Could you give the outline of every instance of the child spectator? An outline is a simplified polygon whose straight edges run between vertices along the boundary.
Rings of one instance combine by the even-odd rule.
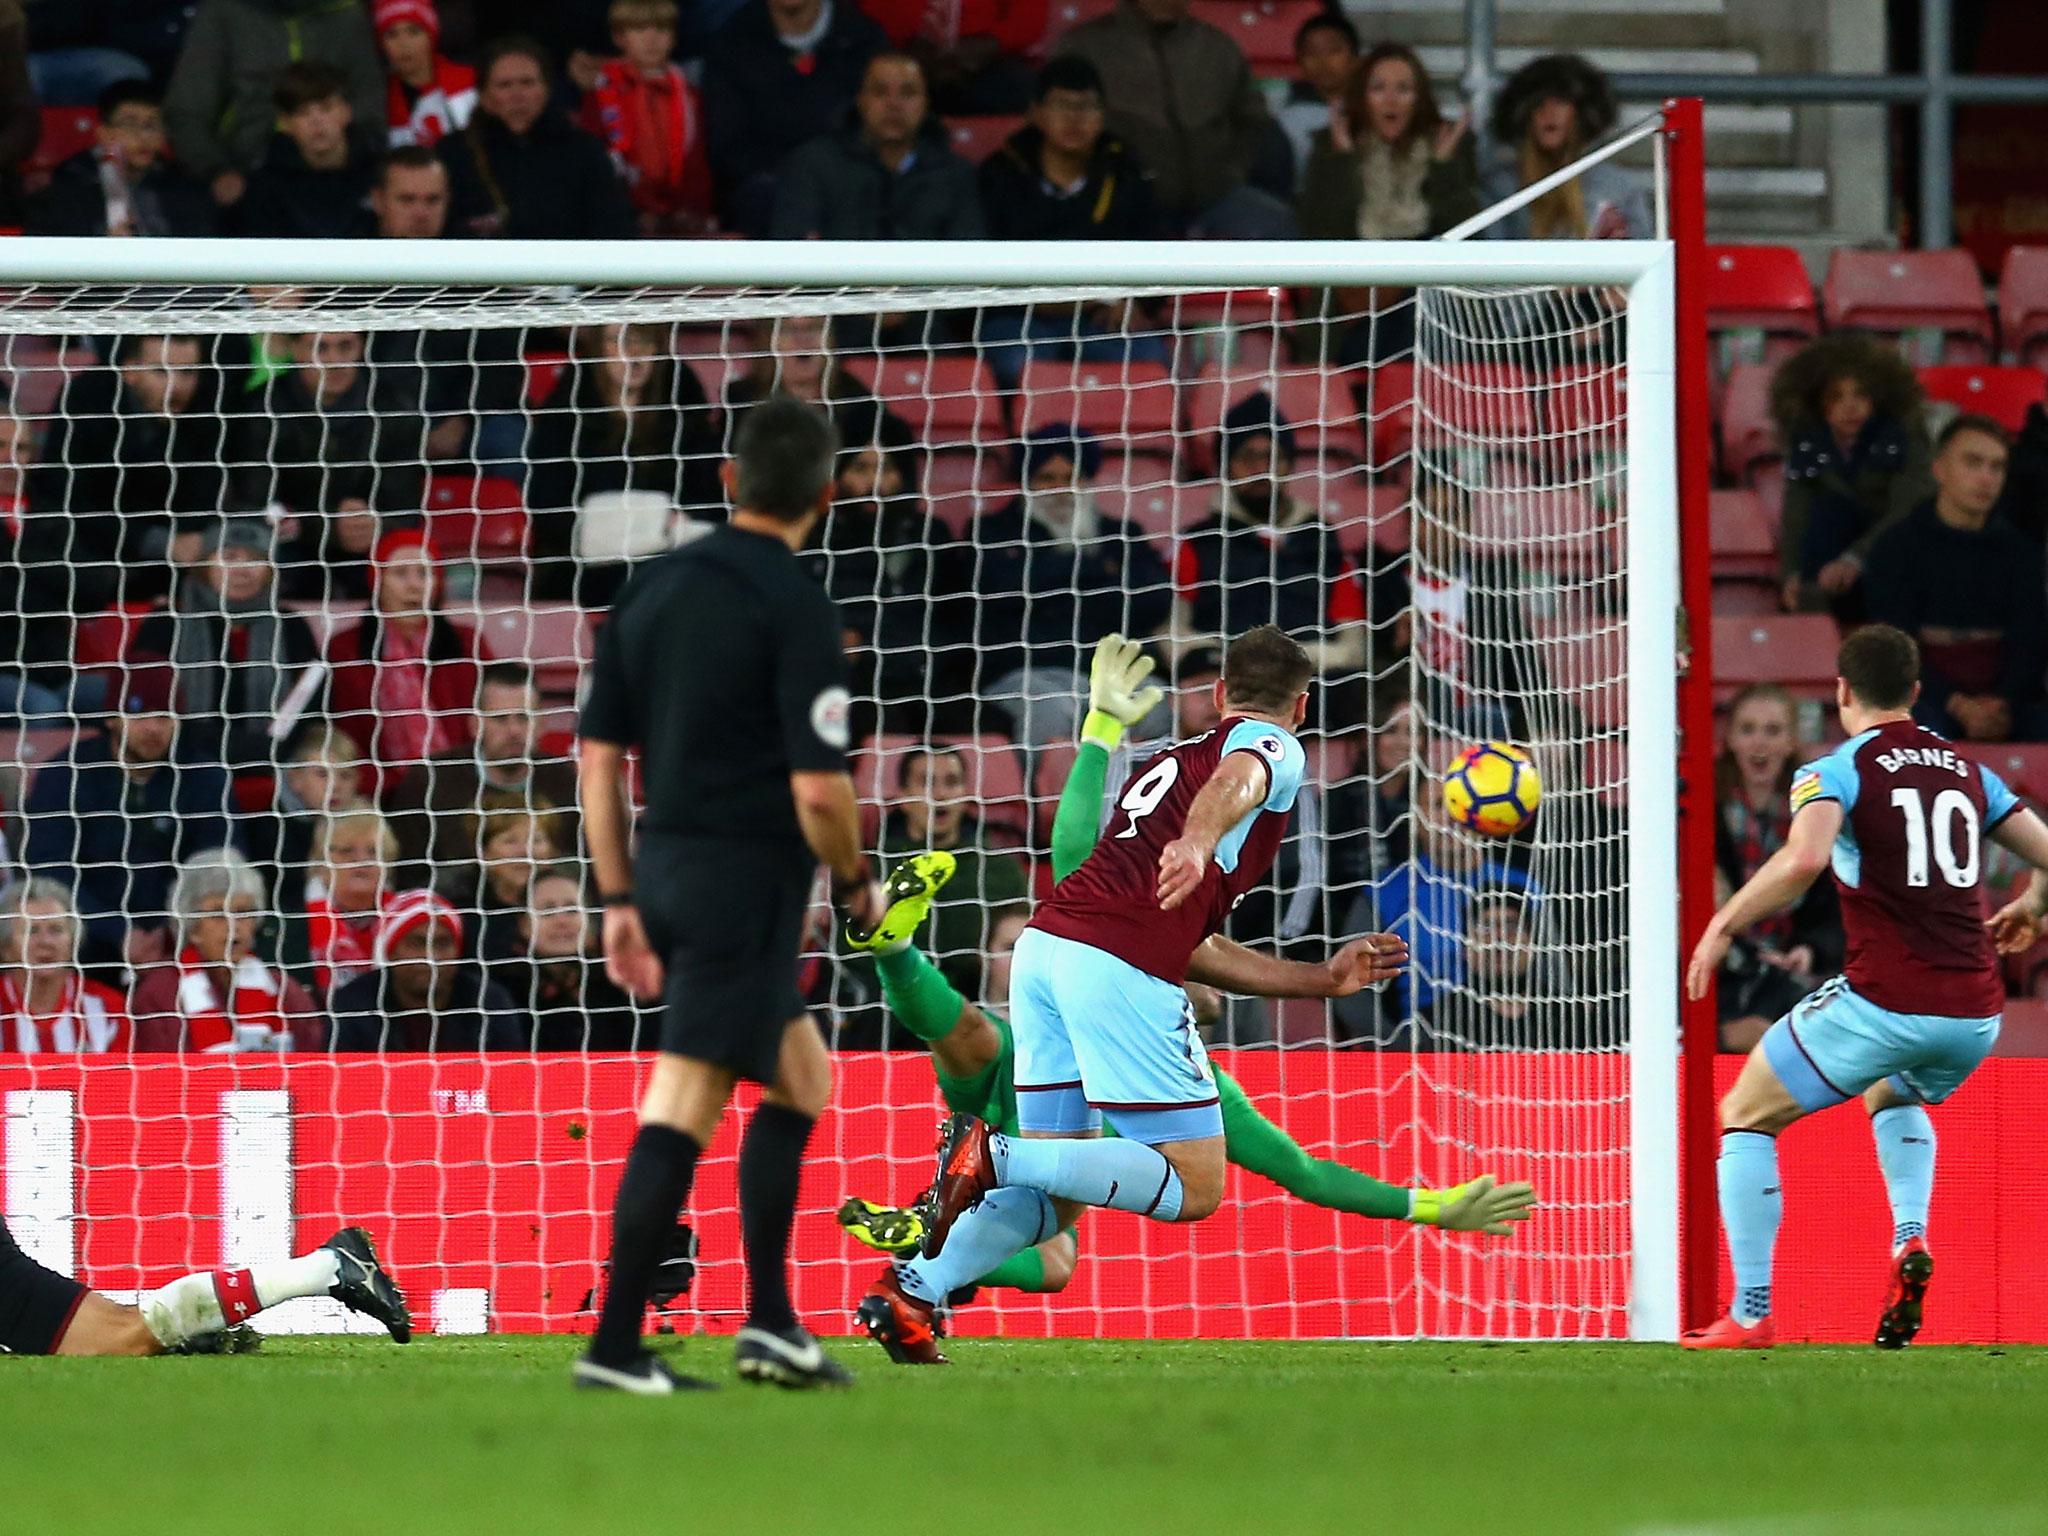
[[[447,618],[440,610],[436,561],[422,530],[402,529],[384,535],[373,549],[372,609],[359,623],[329,641],[332,720],[365,752],[365,792],[378,800],[415,765],[469,744],[476,732],[475,712],[481,667],[490,659],[474,630]]]
[[[527,907],[518,916],[519,952],[488,966],[488,972],[514,1003],[527,1011],[535,1025],[535,1049],[546,1051],[622,1052],[650,1048],[641,1038],[643,1021],[651,1031],[653,1022],[605,973],[605,963],[582,884],[573,870],[559,864],[540,870],[530,883]]]
[[[166,159],[161,94],[145,80],[122,80],[109,87],[99,98],[95,144],[57,165],[46,188],[34,198],[28,211],[27,232],[34,235],[204,237],[216,232],[215,208],[205,189]]]
[[[466,860],[440,870],[435,886],[462,914],[465,955],[489,962],[519,953],[522,941],[518,923],[528,904],[529,887],[538,869],[553,862],[560,853],[550,819],[555,807],[543,805],[535,809],[495,811],[463,818],[468,829]]]
[[[796,147],[841,127],[857,93],[868,60],[888,46],[884,32],[846,0],[749,0],[715,33],[704,59],[704,93],[709,155],[723,226],[755,239],[767,234],[776,200],[778,167]]]
[[[1550,54],[1529,60],[1506,83],[1495,100],[1490,127],[1499,148],[1483,182],[1486,203],[1499,202],[1576,160],[1603,138],[1614,125],[1618,108],[1605,74],[1576,54]],[[1610,160],[1591,167],[1487,228],[1488,239],[1650,238],[1655,229],[1648,187],[1642,177]]]
[[[368,15],[360,5],[321,0],[202,0],[191,22],[164,100],[164,120],[178,161],[185,171],[209,186],[217,206],[230,208],[242,200],[249,176],[263,161],[277,120],[272,90],[281,72],[298,60],[316,60],[341,73],[352,122],[366,149],[374,148],[374,125],[383,121],[384,80]]]
[[[1737,694],[1729,711],[1723,746],[1716,763],[1716,902],[1743,886],[1785,841],[1791,819],[1790,792],[1794,767],[1800,760],[1796,702],[1788,691],[1775,684],[1752,684]],[[1841,966],[1844,939],[1834,881],[1816,881],[1796,906],[1757,922],[1735,943],[1721,969],[1718,993],[1720,1049],[1747,1053],[1771,1024]]]
[[[1064,56],[1049,61],[1038,73],[1026,123],[980,167],[980,187],[987,234],[993,239],[1144,239],[1158,234],[1151,177],[1119,137],[1107,132],[1101,76],[1084,58]]]
[[[0,889],[0,1050],[23,1053],[95,1053],[130,1050],[133,1036],[126,997],[117,989],[86,977],[77,963],[82,928],[70,894],[61,883],[43,877],[15,877]]]
[[[1310,162],[1312,141],[1317,133],[1327,130],[1330,147],[1341,155],[1354,147],[1346,98],[1360,55],[1360,42],[1356,28],[1341,10],[1324,10],[1305,19],[1297,29],[1293,43],[1299,78],[1289,83],[1286,98],[1274,114],[1291,149],[1298,190],[1303,185]]]
[[[235,221],[242,233],[254,237],[302,239],[354,237],[364,233],[369,190],[375,168],[376,154],[351,139],[352,109],[346,95],[347,80],[336,68],[313,61],[300,61],[284,69],[273,92],[279,130],[272,139],[261,166],[251,175]]]
[[[318,994],[324,999],[371,970],[378,924],[399,893],[389,887],[388,874],[397,854],[396,840],[384,819],[373,809],[356,807],[321,818],[310,849],[312,871],[306,880],[304,908],[307,947]]]
[[[277,773],[270,808],[240,820],[241,843],[264,878],[272,896],[270,907],[283,917],[286,937],[280,953],[285,963],[296,967],[308,961],[303,921],[309,881],[314,877],[314,846],[328,818],[363,806],[359,791],[362,762],[351,741],[332,727],[321,722],[304,730]]]
[[[630,239],[638,233],[638,221],[625,188],[603,144],[574,125],[549,102],[551,63],[543,48],[529,39],[501,36],[486,49],[479,66],[480,91],[476,111],[463,129],[442,139],[436,148],[450,177],[451,228],[470,238],[541,239]]]
[[[373,22],[387,68],[386,118],[389,146],[430,148],[449,134],[466,127],[477,100],[475,70],[440,53],[440,17],[432,0],[374,0]]]
[[[622,57],[605,62],[584,98],[582,126],[605,142],[626,183],[639,216],[642,234],[653,236],[683,236],[701,233],[713,224],[711,185],[702,110],[696,91],[672,61],[678,14],[676,0],[614,0],[609,9],[612,37]]]
[[[444,899],[428,891],[408,891],[392,901],[380,917],[370,971],[335,989],[329,1003],[333,1021],[332,1048],[338,1052],[519,1050],[530,1045],[531,1027],[504,989],[489,979],[479,962],[462,958],[462,931],[458,914]]]
[[[834,134],[821,136],[793,151],[780,173],[770,234],[777,239],[972,239],[982,235],[982,222],[973,169],[951,151],[942,126],[930,117],[928,93],[921,65],[906,53],[883,52],[868,60],[855,101],[856,125]]]
[[[1919,387],[1911,365],[1894,349],[1858,332],[1838,332],[1815,340],[1781,364],[1772,382],[1771,407],[1786,454],[1786,485],[1779,539],[1783,602],[1789,610],[1834,608],[1844,621],[1860,618],[1864,605],[1858,586],[1877,538],[1934,492]]]
[[[1031,91],[1031,70],[1024,60],[1046,34],[1049,6],[1046,0],[863,0],[862,9],[885,31],[892,46],[916,58],[923,67],[937,111],[951,116],[1004,115],[1023,111]]]
[[[303,986],[257,956],[256,943],[266,898],[261,877],[239,854],[223,847],[197,853],[180,867],[170,900],[177,933],[175,959],[145,972],[132,998],[137,1051],[219,1053],[258,1051],[320,1050],[325,1045],[326,1021]]]

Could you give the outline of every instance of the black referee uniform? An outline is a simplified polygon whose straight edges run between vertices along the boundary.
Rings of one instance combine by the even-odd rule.
[[[24,1253],[0,1219],[0,1352],[21,1355],[46,1355],[55,1351],[89,1289],[80,1282],[53,1272]]]
[[[667,965],[660,1049],[729,1068],[743,1078],[765,1083],[774,1079],[784,1027],[805,1011],[796,983],[800,935],[818,862],[801,833],[787,778],[794,771],[844,772],[849,702],[838,609],[785,544],[771,536],[725,525],[637,569],[600,634],[580,723],[582,737],[639,749],[645,797],[633,891],[651,946]]]

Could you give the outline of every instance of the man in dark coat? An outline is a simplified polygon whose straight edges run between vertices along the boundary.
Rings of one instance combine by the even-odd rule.
[[[57,165],[47,187],[31,201],[26,232],[37,235],[205,237],[216,232],[215,208],[205,189],[166,160],[160,94],[145,80],[120,80],[99,97],[96,144]]]
[[[304,59],[281,72],[274,91],[279,129],[267,147],[264,160],[249,178],[247,192],[233,219],[246,236],[289,239],[345,238],[360,234],[376,165],[371,154],[351,138],[352,110],[343,73],[329,65]]]
[[[531,1024],[499,985],[488,978],[480,962],[461,958],[462,936],[459,914],[446,900],[427,890],[404,891],[386,905],[374,943],[374,968],[337,988],[329,1002],[333,1023],[331,1048],[337,1052],[426,1051],[445,1053],[525,1049],[530,1046]]]

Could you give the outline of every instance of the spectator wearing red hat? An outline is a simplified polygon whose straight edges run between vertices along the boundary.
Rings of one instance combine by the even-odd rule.
[[[371,16],[387,69],[386,117],[390,146],[430,146],[466,125],[477,101],[475,69],[449,59],[440,52],[441,17],[432,0],[375,0]]]
[[[70,750],[38,769],[23,809],[25,866],[73,891],[85,933],[80,959],[90,967],[115,967],[155,962],[166,954],[168,898],[175,866],[198,849],[221,847],[230,840],[230,782],[223,768],[180,751],[174,669],[166,663],[130,665],[116,681],[115,706],[103,731],[84,732]]]
[[[491,658],[473,629],[448,619],[440,610],[434,555],[422,529],[400,529],[379,538],[372,555],[372,609],[358,625],[335,636],[329,645],[330,706],[335,724],[354,739],[366,756],[364,792],[378,799],[413,766],[471,743],[477,730],[476,712],[482,665]]]
[[[679,10],[674,0],[615,0],[608,10],[612,36],[621,57],[604,62],[583,101],[582,126],[605,142],[624,177],[645,234],[652,236],[695,235],[712,225],[712,191],[701,103],[695,90],[672,61]]]
[[[518,1050],[529,1046],[530,1026],[502,987],[489,979],[480,963],[462,958],[461,918],[452,904],[430,891],[405,891],[390,903],[380,920],[373,953],[374,969],[336,989],[330,1004],[333,1021],[332,1047],[336,1052]]]

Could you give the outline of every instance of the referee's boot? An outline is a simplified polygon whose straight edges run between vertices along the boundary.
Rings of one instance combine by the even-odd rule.
[[[369,1232],[360,1227],[346,1227],[321,1246],[335,1255],[339,1275],[329,1294],[351,1310],[373,1318],[386,1328],[393,1340],[402,1344],[410,1341],[412,1325],[406,1298],[395,1280],[382,1266]]]
[[[572,1382],[580,1389],[622,1392],[631,1395],[671,1395],[682,1392],[716,1390],[716,1384],[677,1372],[658,1356],[642,1348],[630,1361],[617,1365],[602,1363],[587,1353],[576,1360],[572,1367]]]
[[[750,1323],[741,1329],[735,1339],[735,1367],[742,1380],[794,1389],[853,1386],[853,1374],[828,1356],[814,1337],[799,1325],[784,1329],[771,1329]]]
[[[939,850],[917,854],[898,862],[890,872],[883,888],[887,904],[882,917],[872,930],[860,930],[850,923],[845,928],[845,939],[851,948],[878,954],[897,953],[908,946],[919,927],[926,921],[936,896],[956,871],[956,860],[952,853]]]

